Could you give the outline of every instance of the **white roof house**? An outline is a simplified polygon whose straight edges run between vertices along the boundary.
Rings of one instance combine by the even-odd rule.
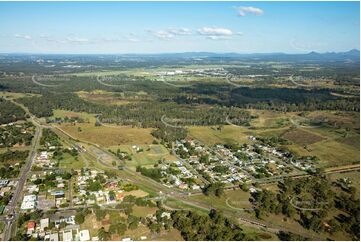
[[[59,241],[59,238],[58,233],[52,233],[51,235],[50,233],[49,240],[50,241]]]
[[[65,230],[67,231],[63,231],[63,241],[72,241],[73,239],[72,230]]]
[[[90,239],[90,237],[89,230],[81,230],[79,233],[79,237],[80,241],[89,241]]]
[[[36,207],[36,203],[37,197],[36,195],[28,195],[24,196],[24,197],[23,201],[21,205],[21,209],[24,210],[34,209]]]
[[[41,219],[40,222],[40,230],[43,231],[44,231],[45,228],[49,227],[49,218],[43,218],[45,219]]]

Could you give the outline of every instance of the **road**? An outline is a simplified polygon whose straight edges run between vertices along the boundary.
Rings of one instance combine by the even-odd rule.
[[[41,132],[42,130],[40,126],[36,125],[36,129],[31,148],[29,158],[28,156],[28,160],[25,165],[25,166],[22,167],[21,174],[19,178],[17,186],[13,194],[13,196],[11,200],[7,206],[7,214],[12,215],[14,215],[12,217],[6,220],[6,226],[4,230],[5,231],[4,233],[3,240],[7,241],[11,238],[11,234],[13,227],[14,223],[16,226],[16,221],[18,217],[18,212],[15,210],[17,209],[19,200],[21,197],[27,177],[28,174],[31,169],[34,160],[36,156],[37,146],[38,148],[39,143],[39,139],[41,136]]]

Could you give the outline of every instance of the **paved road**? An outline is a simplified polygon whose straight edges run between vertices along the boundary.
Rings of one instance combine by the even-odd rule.
[[[7,214],[12,215],[14,216],[6,221],[6,226],[4,232],[3,240],[7,241],[10,239],[13,226],[15,224],[18,217],[18,214],[16,210],[18,205],[19,200],[23,191],[23,190],[27,177],[28,174],[31,169],[34,160],[36,156],[36,151],[39,144],[39,139],[41,136],[41,127],[37,125],[36,124],[36,129],[28,161],[22,169],[21,174],[19,178],[18,183],[12,198],[7,207]]]

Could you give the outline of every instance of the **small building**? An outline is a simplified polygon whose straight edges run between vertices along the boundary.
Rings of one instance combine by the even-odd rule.
[[[90,235],[89,230],[81,230],[79,233],[79,240],[82,241],[89,241],[90,239]]]
[[[23,203],[22,201],[21,208],[23,210],[29,210],[34,209],[36,208],[36,204],[37,196],[35,195],[26,195],[25,197],[24,195]]]
[[[55,196],[55,198],[61,198],[65,197],[64,191],[58,190],[57,191],[53,191],[52,190],[51,195]]]
[[[10,181],[6,179],[2,179],[1,181],[0,179],[0,187],[2,187],[6,186],[9,182]]]
[[[72,241],[73,239],[73,237],[72,230],[65,230],[67,231],[63,231],[63,241]]]
[[[45,219],[41,219],[40,222],[40,231],[44,231],[45,229],[49,227],[49,218],[43,218]]]
[[[29,221],[27,224],[27,230],[28,234],[32,234],[35,230],[36,224],[34,221]]]
[[[58,233],[52,233],[51,235],[50,233],[49,240],[50,241],[59,241],[59,237]]]

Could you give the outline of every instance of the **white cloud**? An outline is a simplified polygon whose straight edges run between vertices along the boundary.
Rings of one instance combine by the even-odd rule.
[[[213,35],[207,36],[208,39],[215,40],[227,40],[232,38],[229,36],[221,36],[217,35],[219,36]]]
[[[150,30],[145,30],[154,36],[162,40],[169,40],[174,38],[176,36],[170,32],[166,30],[160,30],[156,31]]]
[[[261,15],[265,12],[262,9],[250,6],[246,7],[239,7],[237,8],[239,12],[238,11],[238,15],[243,17],[244,16],[249,13],[249,14],[260,15]]]
[[[167,31],[172,34],[177,35],[188,35],[192,34],[192,31],[190,29],[186,28],[170,28],[172,29],[168,29]]]
[[[192,31],[190,29],[186,28],[167,28],[169,29],[162,30],[158,30],[156,31],[147,29],[146,31],[159,39],[164,40],[169,40],[173,39],[177,36],[191,35],[192,33]]]
[[[66,41],[73,43],[88,43],[89,41],[89,39],[85,38],[75,37],[71,36],[73,37],[68,37],[67,36]]]
[[[15,38],[19,38],[27,40],[32,40],[32,37],[29,35],[15,34],[14,36]]]
[[[200,29],[198,29],[198,33],[202,35],[211,36],[229,36],[233,35],[233,32],[230,30],[225,28],[209,27],[204,27]]]
[[[140,42],[140,39],[136,38],[128,38],[127,40],[131,42]]]

